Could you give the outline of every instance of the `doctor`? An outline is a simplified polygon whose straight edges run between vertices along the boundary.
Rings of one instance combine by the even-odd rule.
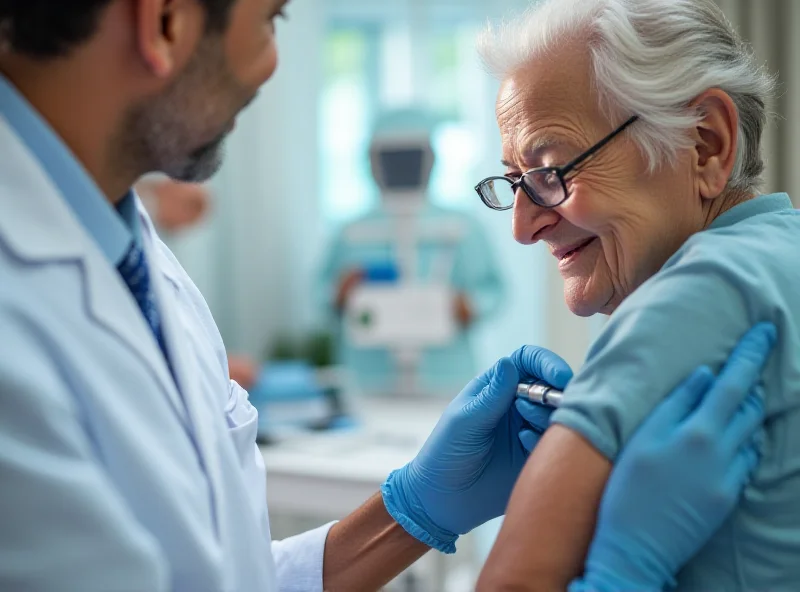
[[[220,145],[236,116],[275,69],[274,23],[285,3],[280,0],[6,0],[0,4],[0,410],[0,590],[179,591],[361,590],[378,588],[433,547],[452,552],[457,535],[503,513],[514,482],[539,434],[528,430],[511,402],[519,378],[541,377],[562,388],[572,375],[562,360],[538,348],[523,348],[471,383],[454,399],[418,457],[388,479],[381,492],[342,522],[272,545],[266,506],[264,469],[255,444],[256,416],[242,389],[229,379],[223,343],[202,297],[158,236],[130,186],[144,172],[160,170],[179,180],[203,180],[217,170]],[[740,467],[725,484],[735,497],[754,461],[750,435],[763,416],[746,391],[761,371],[722,390],[723,399],[750,406],[728,453],[709,457],[713,467]],[[710,377],[700,385],[690,383],[678,400],[708,390]],[[541,430],[548,420],[526,411]],[[702,465],[696,475],[713,474]]]

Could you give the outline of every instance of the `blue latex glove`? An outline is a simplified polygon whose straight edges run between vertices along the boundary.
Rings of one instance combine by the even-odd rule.
[[[529,455],[518,438],[520,431],[526,428],[526,424],[513,405],[517,384],[522,379],[540,378],[554,384],[564,384],[573,375],[567,364],[552,352],[538,348],[524,347],[509,358],[501,359],[493,368],[474,380],[451,402],[416,458],[404,467],[392,473],[381,488],[385,506],[390,515],[418,540],[445,553],[455,552],[455,542],[458,536],[504,513],[512,489]]]
[[[554,382],[546,381],[552,386],[563,391],[573,377],[573,372],[560,357],[556,356],[547,350],[530,346],[520,349],[511,356],[520,375],[522,381],[539,379],[536,372],[540,372],[539,365],[548,363],[552,360],[557,360],[559,366],[548,373]],[[519,433],[519,439],[528,453],[532,452],[535,447],[550,424],[550,419],[554,408],[534,403],[525,399],[516,399],[515,404],[517,410],[527,424]],[[543,361],[536,354],[546,354]]]
[[[686,562],[698,553],[733,510],[759,459],[758,446],[764,414],[763,401],[758,385],[763,367],[776,340],[776,330],[772,324],[759,324],[742,339],[718,378],[706,367],[699,368],[653,412],[636,432],[621,454],[608,482],[600,508],[597,529],[588,556],[583,579],[571,583],[570,592],[617,592],[623,590],[651,592],[675,585],[674,577]]]

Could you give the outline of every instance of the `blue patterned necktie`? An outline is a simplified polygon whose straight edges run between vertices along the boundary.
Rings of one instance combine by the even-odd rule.
[[[155,297],[151,284],[148,266],[143,249],[134,241],[118,267],[118,270],[131,292],[156,339],[164,355],[171,372],[172,370],[163,335],[161,317],[156,304]]]

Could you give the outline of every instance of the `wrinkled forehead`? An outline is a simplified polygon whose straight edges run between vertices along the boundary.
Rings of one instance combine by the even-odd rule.
[[[589,54],[585,48],[575,47],[562,47],[540,55],[514,71],[501,84],[496,105],[496,114],[503,142],[505,159],[513,156],[515,161],[528,161],[527,154],[552,146],[580,147],[592,143],[600,130],[605,130],[608,124],[599,106],[599,98],[593,87]]]

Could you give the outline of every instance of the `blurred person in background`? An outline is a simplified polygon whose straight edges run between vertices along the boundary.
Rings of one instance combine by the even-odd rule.
[[[202,222],[211,209],[212,203],[212,197],[210,189],[205,183],[190,183],[174,181],[163,175],[147,175],[138,181],[134,188],[159,231],[165,234],[177,232],[190,228]]]
[[[447,393],[469,381],[477,372],[472,341],[473,328],[488,318],[503,304],[505,286],[489,240],[478,222],[465,213],[436,205],[430,199],[429,182],[435,158],[432,146],[432,137],[435,127],[434,117],[420,107],[388,111],[379,116],[373,128],[370,152],[371,170],[380,194],[377,204],[368,212],[343,226],[332,240],[322,267],[319,292],[326,299],[324,304],[338,330],[340,359],[357,385],[367,393],[390,391],[396,381],[398,368],[388,348],[356,346],[348,339],[342,324],[351,297],[359,287],[375,282],[397,281],[444,284],[452,291],[452,303],[449,312],[456,324],[455,336],[445,345],[423,348],[417,369],[418,385],[423,392]],[[403,240],[409,241],[410,272],[403,268]],[[395,230],[403,216],[411,217],[407,230]],[[397,309],[397,316],[411,315],[407,322],[412,324],[414,312]],[[393,192],[401,192],[401,197],[393,199]],[[396,236],[403,233],[414,236]]]

